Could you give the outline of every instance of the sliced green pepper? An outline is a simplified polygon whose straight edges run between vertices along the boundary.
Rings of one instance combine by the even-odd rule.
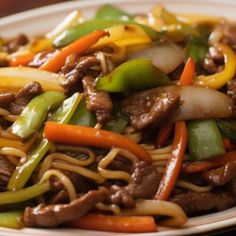
[[[201,160],[224,154],[226,152],[225,151],[221,136],[215,120],[196,120],[194,121],[190,121],[187,123],[188,133],[188,146],[191,160]]]
[[[186,58],[192,57],[197,62],[201,62],[204,58],[206,54],[208,51],[208,44],[199,38],[197,37],[192,37],[189,41],[186,48]]]
[[[75,26],[59,35],[53,42],[54,46],[58,47],[62,47],[67,45],[85,35],[96,30],[100,30],[108,28],[116,25],[135,24],[140,26],[147,34],[152,40],[156,40],[164,36],[160,33],[159,33],[150,27],[145,25],[138,24],[133,21],[110,20],[108,20],[98,19],[94,19],[92,20],[86,21]]]
[[[148,59],[135,59],[129,61],[122,64],[106,76],[99,78],[96,83],[96,89],[111,92],[120,92],[135,91],[142,90],[159,86],[166,85],[170,84],[170,80],[167,75],[158,68],[152,64],[152,61]]]
[[[126,21],[129,20],[133,20],[134,18],[126,12],[110,4],[106,4],[102,6],[97,10],[95,17],[95,19],[112,20],[122,20]]]
[[[0,227],[12,228],[16,229],[20,229],[24,227],[22,220],[21,222],[22,212],[18,211],[9,211],[7,212],[1,212],[0,215]]]
[[[37,96],[30,101],[24,109],[17,119],[10,128],[11,132],[16,135],[22,138],[27,138],[40,129],[46,117],[49,110],[54,107],[58,105],[65,99],[65,95],[63,93],[59,92],[49,91]]]
[[[85,99],[82,99],[80,103],[72,117],[70,121],[69,120],[69,124],[75,125],[79,125],[93,127],[96,125],[96,115],[93,113],[88,111],[86,107],[86,103]]]
[[[128,123],[128,119],[120,114],[116,114],[113,118],[113,119],[107,122],[102,129],[108,130],[114,132],[118,133],[122,133],[124,129],[127,125]]]
[[[2,192],[0,194],[0,205],[15,203],[23,202],[41,195],[51,189],[50,182],[48,181],[46,181],[26,188],[14,191]]]
[[[9,181],[7,186],[8,190],[15,190],[23,188],[37,166],[49,149],[51,144],[46,138],[42,138],[38,145],[31,151],[27,157],[27,161],[22,165],[17,167],[15,171],[13,173]],[[73,96],[65,100],[55,113],[51,114],[51,119],[59,123],[64,123],[62,124],[68,123],[77,107],[81,99],[82,95],[76,92]]]

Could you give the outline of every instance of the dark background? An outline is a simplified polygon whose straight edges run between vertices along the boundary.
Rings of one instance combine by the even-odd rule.
[[[57,3],[69,1],[70,0],[0,0],[0,18],[5,16],[9,15],[23,11],[31,9],[48,5]],[[232,231],[229,233],[223,232],[219,234],[218,235],[215,231],[214,234],[215,235],[221,236],[224,235],[224,236],[235,235],[236,233],[236,231]],[[211,235],[213,234],[209,234],[207,235]]]

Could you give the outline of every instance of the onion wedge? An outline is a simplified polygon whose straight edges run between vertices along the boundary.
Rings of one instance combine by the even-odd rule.
[[[65,78],[62,76],[58,74],[44,71],[37,69],[26,67],[3,67],[5,68],[0,68],[0,90],[3,91],[5,90],[10,91],[16,91],[18,90],[28,83],[34,81],[36,81],[41,84],[42,87],[44,91],[62,91],[63,93],[63,89],[60,85],[60,84]]]

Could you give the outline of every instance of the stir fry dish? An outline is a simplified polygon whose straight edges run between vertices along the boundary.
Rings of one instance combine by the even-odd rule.
[[[102,5],[92,19],[83,19],[80,11],[73,11],[49,33],[37,37],[21,34],[12,39],[1,38],[0,45],[0,226],[18,229],[25,227],[42,228],[64,227],[117,232],[156,232],[159,226],[180,227],[186,223],[189,217],[204,215],[227,209],[236,205],[236,123],[235,119],[236,85],[236,25],[224,18],[209,16],[181,14],[174,14],[161,5],[154,7],[149,13],[130,14],[112,5]]]

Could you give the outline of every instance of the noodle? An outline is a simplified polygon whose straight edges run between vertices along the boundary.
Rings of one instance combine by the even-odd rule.
[[[77,195],[74,186],[71,181],[66,175],[62,173],[57,170],[52,169],[45,172],[40,181],[40,183],[45,182],[43,181],[49,180],[51,176],[56,176],[64,186],[68,192],[70,200],[71,201],[75,200],[77,197]]]
[[[161,221],[160,220],[160,224],[167,226],[175,227],[184,224],[187,220],[187,218],[184,212],[181,208],[181,207],[174,203],[168,201],[154,200],[140,200],[136,201],[136,207],[132,209],[123,210],[121,214],[124,215],[159,215],[168,216],[171,218]]]
[[[0,109],[0,116],[5,116],[10,115],[10,112],[8,110],[1,108]]]
[[[26,157],[27,155],[26,153],[18,149],[11,147],[5,147],[0,149],[0,154],[5,155],[10,155],[18,157]]]
[[[18,158],[14,156],[8,155],[4,156],[15,166],[17,166],[19,162],[19,158]]]
[[[135,155],[128,151],[124,149],[118,148],[114,148],[99,162],[98,167],[98,171],[102,177],[109,179],[122,179],[128,182],[130,182],[130,178],[131,178],[130,174],[124,171],[118,171],[110,170],[106,170],[106,168],[114,159],[118,154],[120,154],[130,160],[133,164],[137,161],[137,157]]]
[[[119,206],[115,204],[110,204],[98,203],[97,205],[96,203],[96,208],[103,211],[108,211],[112,212],[117,215],[121,213],[121,210]]]
[[[5,115],[3,118],[8,121],[12,122],[17,121],[15,120],[19,117],[16,115],[8,114],[10,115]]]
[[[137,143],[139,143],[141,141],[142,137],[142,132],[143,131],[137,130],[133,127],[131,126],[129,126],[125,128],[123,132],[123,135],[127,137],[133,141]]]
[[[211,185],[205,186],[199,186],[189,182],[182,180],[177,180],[176,185],[180,187],[185,188],[192,191],[197,192],[207,192],[211,191],[213,187]]]

